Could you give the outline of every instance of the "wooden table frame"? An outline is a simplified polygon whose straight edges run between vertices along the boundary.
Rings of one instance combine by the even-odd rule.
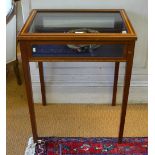
[[[119,131],[118,142],[122,142],[123,132],[124,131],[125,119],[127,107],[129,91],[131,77],[133,61],[135,42],[137,38],[134,30],[124,10],[120,9],[110,10],[111,9],[105,10],[47,10],[42,9],[38,10],[32,10],[30,15],[18,36],[18,40],[20,44],[21,53],[22,59],[23,71],[25,79],[27,96],[31,123],[34,142],[37,142],[38,137],[34,106],[30,72],[29,62],[38,62],[40,79],[41,85],[42,101],[43,105],[46,105],[45,88],[43,70],[43,62],[115,62],[114,82],[113,91],[112,105],[115,106],[116,104],[117,85],[118,79],[119,66],[120,62],[126,62],[125,72],[124,87],[123,93],[122,106],[120,124]],[[120,12],[121,15],[125,23],[128,32],[127,34],[115,33],[105,33],[97,34],[99,33],[87,34],[70,34],[56,33],[58,34],[52,33],[27,33],[34,18],[37,12],[42,12],[40,11],[47,12]],[[75,44],[121,44],[125,45],[124,56],[119,58],[95,57],[32,57],[32,44],[68,44],[70,43]]]

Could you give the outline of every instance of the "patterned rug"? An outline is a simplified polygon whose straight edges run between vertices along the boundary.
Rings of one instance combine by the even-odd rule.
[[[147,155],[148,143],[148,138],[123,138],[123,142],[120,144],[117,142],[118,138],[69,138],[47,137],[45,138],[41,138],[38,142],[35,147],[35,155],[89,155],[87,154],[96,155]]]

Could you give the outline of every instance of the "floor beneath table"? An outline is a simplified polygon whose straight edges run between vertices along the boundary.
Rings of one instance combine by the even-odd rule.
[[[53,104],[44,107],[40,105],[35,105],[36,113],[37,117],[38,131],[39,135],[44,136],[85,136],[98,137],[96,136],[107,137],[111,136],[116,138],[118,134],[119,121],[120,113],[121,106],[111,107],[110,105],[74,105],[68,104],[69,105],[57,104]],[[23,155],[25,150],[26,144],[31,134],[30,122],[29,117],[26,97],[25,93],[25,88],[24,83],[22,86],[18,86],[13,72],[11,68],[10,68],[7,80],[7,155]],[[148,113],[147,104],[139,105],[129,105],[127,113],[125,129],[124,136],[132,136],[130,137],[139,136],[147,136],[148,132],[148,120]]]

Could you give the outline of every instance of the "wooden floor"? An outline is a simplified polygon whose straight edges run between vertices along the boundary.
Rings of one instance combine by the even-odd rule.
[[[37,116],[38,132],[40,136],[76,136],[107,137],[117,137],[119,124],[120,112],[121,107],[119,104],[115,107],[108,105],[78,105],[70,104],[66,105],[62,104],[51,104],[44,107],[40,105],[35,105],[36,114]],[[28,138],[32,136],[29,117],[26,97],[24,83],[22,86],[18,86],[16,82],[15,76],[11,68],[10,68],[7,80],[7,155],[23,155],[25,150],[26,145]],[[126,120],[125,131],[124,136],[147,136],[148,132],[148,113],[147,104],[139,105],[129,105],[128,108]]]

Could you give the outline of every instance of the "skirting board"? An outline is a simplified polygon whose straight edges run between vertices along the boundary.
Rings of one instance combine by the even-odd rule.
[[[99,104],[110,104],[112,99],[112,95],[114,72],[114,63],[47,63],[49,64],[44,63],[44,74],[46,89],[46,93],[47,103],[81,103],[88,104],[86,103]],[[147,87],[147,73],[146,68],[133,68],[131,84],[130,91],[129,99],[129,103],[147,103],[148,90]],[[31,74],[33,88],[34,98],[34,103],[41,103],[41,96],[40,89],[39,74],[37,64],[31,63]],[[119,75],[118,84],[117,103],[122,103],[122,95],[124,76],[124,64],[121,63]]]
[[[61,87],[57,86],[50,87],[52,86],[46,86],[46,93],[47,103],[66,103],[64,104],[70,103],[79,104],[77,103],[84,104],[110,104],[112,101],[112,87],[106,86],[108,87],[85,87],[77,86],[79,87],[73,86],[65,86]],[[148,97],[148,91],[146,86],[131,86],[130,89],[129,99],[129,103],[140,103],[147,103]],[[35,85],[34,87],[33,85],[33,92],[34,102],[37,103],[41,103],[41,97],[40,86]],[[123,87],[121,86],[118,87],[117,99],[117,103],[120,104],[122,101],[122,93]]]

